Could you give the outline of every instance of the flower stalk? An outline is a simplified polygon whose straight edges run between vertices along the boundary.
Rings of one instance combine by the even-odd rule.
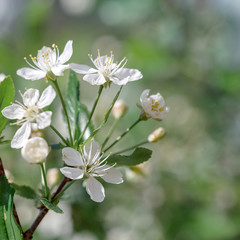
[[[42,162],[40,165],[43,179],[44,183],[46,197],[48,200],[50,195],[49,189],[47,183],[46,173],[44,164]]]
[[[92,108],[92,111],[91,112],[87,123],[78,140],[78,143],[80,143],[90,123],[93,115],[95,111],[97,105],[103,89],[103,85],[102,84],[99,88],[97,97]]]
[[[71,144],[73,144],[73,140],[72,136],[71,131],[70,123],[68,115],[66,108],[66,107],[63,97],[61,93],[61,91],[58,84],[57,79],[54,81],[52,81],[55,86],[60,98],[61,103],[63,108],[64,113],[66,117],[68,128],[70,140]]]
[[[116,139],[110,146],[103,150],[105,152],[107,151],[120,141],[123,137],[133,129],[138,123],[142,121],[142,120],[140,117],[138,120],[133,123],[130,127],[125,130],[125,132],[124,132],[118,137]]]

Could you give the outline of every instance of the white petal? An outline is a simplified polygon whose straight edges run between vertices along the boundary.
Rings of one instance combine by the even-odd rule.
[[[45,72],[41,70],[36,70],[29,68],[20,68],[22,69],[18,69],[16,73],[20,76],[28,80],[38,80],[44,78],[46,76],[46,72]]]
[[[71,40],[69,40],[66,44],[64,49],[62,53],[58,59],[58,62],[61,64],[63,64],[68,61],[71,57],[73,52],[73,48],[72,47],[73,41]]]
[[[3,116],[9,119],[22,119],[24,116],[25,111],[22,107],[17,104],[13,104],[9,106],[8,106],[3,109],[1,113],[3,114]]]
[[[23,99],[24,105],[27,106],[32,106],[36,104],[39,98],[39,90],[31,88],[29,89],[24,93],[22,97]]]
[[[150,89],[147,89],[143,91],[140,97],[141,104],[142,103],[145,101],[147,101],[145,100],[149,98]]]
[[[87,192],[90,196],[93,201],[97,202],[101,202],[103,201],[105,197],[105,193],[104,189],[102,185],[99,181],[92,177],[89,177],[88,181],[87,179],[86,188]]]
[[[61,168],[60,170],[64,176],[66,176],[68,178],[75,180],[83,178],[84,174],[84,170],[78,168],[64,167],[65,168]]]
[[[92,85],[101,85],[105,83],[106,81],[103,75],[101,74],[88,74],[84,76],[83,79],[83,80],[88,82]]]
[[[56,96],[56,92],[55,91],[51,85],[49,85],[43,92],[37,104],[38,107],[42,109],[43,108],[50,105]]]
[[[84,153],[84,155],[87,159],[88,160],[88,164],[90,164],[91,165],[94,160],[94,156],[96,156],[96,154],[100,155],[101,151],[101,147],[99,143],[95,141],[91,141],[89,142],[85,145],[83,149]]]
[[[80,152],[79,152],[76,150],[72,148],[68,147],[64,148],[63,148],[62,152],[63,160],[67,165],[72,166],[84,166]]]
[[[109,183],[118,184],[122,183],[123,181],[121,172],[120,172],[116,169],[115,168],[108,165],[105,165],[105,170],[103,169],[102,168],[99,172],[97,171],[94,172],[101,174],[99,175],[103,174],[103,176],[99,176],[107,182]]]
[[[73,63],[72,63],[70,64],[69,64],[71,69],[77,73],[81,74],[85,74],[96,73],[98,70],[95,69],[90,67],[91,66],[77,64]]]
[[[18,129],[13,138],[11,142],[11,147],[14,148],[18,148],[16,149],[23,147],[25,143],[28,139],[31,133],[31,124],[28,122],[25,123]]]
[[[36,119],[37,125],[39,129],[43,129],[49,126],[50,126],[51,122],[51,120],[52,112],[50,111],[47,111],[43,112],[39,114],[38,115]]]
[[[135,81],[141,79],[143,77],[140,71],[136,69],[133,69],[123,68],[118,70],[114,73],[114,77],[109,79],[112,81],[116,84],[120,85],[124,85],[128,82],[131,81]]]
[[[58,65],[53,67],[52,66],[51,70],[55,76],[63,76],[63,74],[64,70],[69,69],[69,65]]]

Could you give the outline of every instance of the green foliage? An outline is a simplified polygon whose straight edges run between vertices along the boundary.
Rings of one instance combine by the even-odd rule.
[[[2,114],[1,111],[12,102],[14,98],[15,90],[13,82],[11,77],[9,76],[6,78],[1,82],[0,83],[0,136],[8,121]]]
[[[36,199],[38,197],[36,193],[33,189],[28,186],[20,185],[18,185],[14,183],[10,185],[15,189],[15,193],[18,194],[18,195],[28,199]]]
[[[107,163],[113,164],[117,163],[118,166],[134,166],[142,163],[150,159],[152,154],[152,151],[148,149],[144,148],[136,148],[132,154],[127,156],[125,155],[119,155],[115,154],[111,155],[110,156],[107,161],[109,162]]]
[[[6,178],[5,175],[1,175],[3,176],[0,176],[0,239],[3,240],[21,240],[22,238],[22,234],[20,229],[16,222],[16,221],[13,214],[13,203],[14,189],[11,187]]]
[[[77,74],[72,71],[70,71],[69,80],[68,82],[67,95],[66,107],[70,123],[72,134],[72,136],[74,136],[78,135],[80,130],[78,125],[79,109],[80,104],[79,101],[79,85],[80,85],[76,75]]]
[[[74,139],[79,139],[80,136],[89,118],[89,114],[88,110],[86,106],[80,103],[80,86],[79,81],[75,72],[71,71],[70,72],[67,91],[66,107],[69,118],[72,134],[73,137],[74,135]],[[93,125],[90,123],[83,137],[83,141],[89,137],[93,130]]]
[[[44,206],[50,210],[52,210],[57,213],[63,213],[63,210],[59,208],[59,207],[52,203],[47,199],[45,198],[41,198],[40,200]]]
[[[79,110],[79,119],[78,124],[80,127],[80,131],[81,133],[84,129],[84,128],[88,121],[89,117],[89,113],[87,107],[85,105],[81,104]],[[91,135],[94,129],[93,127],[93,123],[92,125],[91,121],[82,138],[83,142],[84,141]],[[80,134],[79,135],[80,137]]]

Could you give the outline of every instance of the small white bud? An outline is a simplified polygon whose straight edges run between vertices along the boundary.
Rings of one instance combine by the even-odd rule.
[[[5,74],[1,73],[0,74],[0,82],[2,82],[7,76]]]
[[[47,157],[49,152],[49,148],[47,143],[46,140],[40,137],[33,137],[26,141],[25,145],[24,146],[21,151],[22,157],[28,162],[32,164],[37,164],[45,162],[46,158]]]
[[[165,129],[161,127],[157,129],[152,132],[148,137],[148,141],[151,142],[156,142],[162,138],[164,137],[165,133]]]
[[[113,107],[112,112],[113,115],[115,119],[118,119],[124,116],[127,110],[127,107],[125,103],[122,99],[118,100],[117,100]]]
[[[14,178],[12,174],[9,170],[5,169],[4,172],[5,170],[5,175],[9,183],[13,183],[14,182]]]
[[[60,176],[61,177],[58,169],[56,168],[52,168],[48,170],[47,173],[47,180],[49,187],[52,187],[58,184],[60,180]]]

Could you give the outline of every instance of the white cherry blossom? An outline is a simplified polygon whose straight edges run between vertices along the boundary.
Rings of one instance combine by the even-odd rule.
[[[100,177],[108,183],[119,184],[123,182],[122,175],[119,171],[114,168],[114,166],[107,165],[106,160],[109,157],[102,158],[101,149],[99,144],[93,140],[85,146],[84,145],[83,151],[79,152],[72,148],[67,147],[62,150],[63,160],[68,166],[60,169],[63,175],[69,178],[74,180],[81,179],[86,176],[87,180],[86,185],[86,190],[89,195],[93,201],[98,202],[102,202],[105,197],[105,192],[104,188],[100,182],[95,177]]]
[[[35,131],[39,129],[43,129],[50,126],[52,113],[51,111],[42,111],[43,108],[50,105],[56,96],[56,92],[50,84],[43,92],[39,99],[39,90],[35,89],[28,89],[22,96],[23,100],[23,104],[17,101],[11,105],[4,108],[2,111],[3,116],[9,119],[17,119],[17,122],[12,124],[22,125],[17,131],[14,136],[11,142],[11,148],[19,148],[23,147],[25,143],[30,136],[32,128]]]
[[[45,162],[49,152],[49,148],[47,143],[46,140],[40,137],[35,137],[28,139],[24,145],[21,151],[22,157],[28,162],[32,164],[37,164]]]
[[[128,83],[130,81],[134,81],[138,80],[142,78],[142,75],[140,71],[136,69],[132,69],[124,68],[125,64],[127,63],[127,59],[126,58],[122,59],[119,63],[115,63],[114,60],[114,56],[111,51],[110,56],[100,56],[100,53],[98,49],[98,55],[96,59],[94,60],[90,54],[89,56],[90,58],[95,67],[95,68],[86,65],[74,64],[75,63],[70,64],[70,68],[74,71],[80,74],[84,74],[83,80],[88,82],[92,85],[100,85],[108,83],[109,84],[112,82],[118,85],[124,85]]]
[[[165,101],[163,97],[162,97],[160,93],[154,94],[156,95],[151,95],[149,96],[150,91],[151,90],[147,89],[143,91],[140,97],[141,106],[143,110],[142,117],[146,119],[151,118],[159,120],[162,120],[166,114],[167,113],[169,112],[169,107],[165,106]]]
[[[25,60],[31,68],[22,68],[17,70],[17,74],[22,77],[28,80],[32,80],[32,81],[41,79],[45,77],[47,77],[47,79],[54,80],[56,79],[56,76],[61,76],[63,75],[63,71],[69,68],[69,64],[65,64],[71,57],[73,52],[72,45],[73,41],[69,40],[66,44],[64,49],[61,55],[59,55],[59,50],[57,45],[53,44],[52,48],[44,46],[41,50],[38,51],[37,57],[32,57],[32,55],[29,55],[32,61],[32,63],[31,63],[26,59],[28,58],[24,58]]]

